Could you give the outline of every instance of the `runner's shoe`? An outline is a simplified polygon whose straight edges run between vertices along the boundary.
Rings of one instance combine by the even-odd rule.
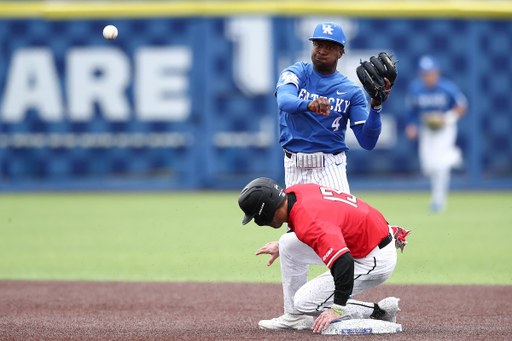
[[[292,314],[286,313],[278,318],[274,318],[270,320],[263,320],[259,321],[259,327],[262,329],[270,329],[274,330],[283,329],[292,329],[297,330],[312,329],[314,322],[314,318],[311,316],[299,314]]]
[[[377,304],[380,309],[385,313],[380,316],[376,317],[376,319],[392,322],[396,323],[396,315],[400,310],[398,307],[399,298],[391,297],[389,297],[382,300]]]

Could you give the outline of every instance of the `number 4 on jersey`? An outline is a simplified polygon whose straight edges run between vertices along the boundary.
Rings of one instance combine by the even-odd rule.
[[[357,198],[354,196],[335,189],[323,187],[319,187],[324,199],[333,201],[337,201],[345,203],[350,205],[356,208],[358,208],[357,203]],[[337,196],[334,195],[336,194]]]
[[[332,127],[333,129],[334,127],[333,131],[338,131],[340,126],[340,121],[342,118],[342,116],[337,117],[333,122]]]

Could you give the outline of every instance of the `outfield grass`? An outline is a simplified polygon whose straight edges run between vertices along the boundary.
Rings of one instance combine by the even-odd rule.
[[[255,251],[268,241],[277,240],[284,231],[252,224],[241,226],[242,214],[237,204],[237,192],[175,192],[151,194],[26,194],[0,195],[0,279],[61,280],[170,281],[217,281],[280,282],[279,262],[267,268],[268,256],[254,256]],[[448,210],[443,214],[432,214],[427,210],[428,196],[427,192],[379,193],[362,192],[355,194],[381,211],[391,224],[397,224],[413,231],[408,238],[410,243],[399,257],[397,268],[388,283],[485,284],[497,284],[512,285],[512,254],[508,249],[512,236],[512,192],[460,192],[451,194]],[[316,265],[311,272],[311,277],[327,269]]]

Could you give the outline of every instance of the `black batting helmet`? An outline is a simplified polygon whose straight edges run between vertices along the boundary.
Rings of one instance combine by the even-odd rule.
[[[272,222],[275,212],[287,195],[282,188],[272,179],[262,177],[251,181],[240,193],[238,201],[240,208],[244,211],[245,215],[242,222],[244,226],[254,218],[255,223],[261,226],[268,225]]]

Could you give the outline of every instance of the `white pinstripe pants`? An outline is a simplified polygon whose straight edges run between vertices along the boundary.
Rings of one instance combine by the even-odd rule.
[[[345,152],[336,155],[328,154],[324,154],[325,161],[325,165],[323,168],[315,169],[300,169],[296,167],[296,155],[293,153],[291,159],[284,155],[285,178],[286,188],[290,187],[296,184],[316,183],[323,186],[340,190],[347,193],[350,193],[346,171],[346,165],[347,165]]]

